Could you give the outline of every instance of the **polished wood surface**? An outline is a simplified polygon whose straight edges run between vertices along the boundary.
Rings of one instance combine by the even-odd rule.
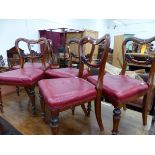
[[[27,44],[29,50],[29,54],[30,53],[28,57],[26,55],[26,57],[31,59],[32,63],[34,58],[35,59],[37,58],[35,57],[40,58],[41,58],[42,63],[46,69],[45,65],[46,67],[45,62],[46,64],[46,54],[50,53],[49,52],[49,48],[48,45],[49,47],[48,41],[47,39],[42,37],[42,38],[37,39],[39,40],[31,40],[24,38],[17,38],[15,41],[15,46],[18,52],[20,59],[20,65],[22,69],[24,67],[25,59],[25,55],[23,55],[23,52],[22,54],[19,47],[19,43],[22,42],[26,44]],[[41,54],[41,56],[37,56],[32,53],[31,46],[33,44],[42,46],[40,45],[43,45],[43,50]]]
[[[41,111],[38,94],[39,94],[37,89],[36,92],[36,104],[37,112],[35,116],[32,116],[31,109],[31,104],[24,89],[20,91],[20,96],[17,96],[16,92],[3,97],[4,105],[4,113],[0,115],[9,122],[17,129],[23,134],[30,135],[50,135],[51,133],[50,129],[49,124],[44,122],[41,117]],[[60,125],[59,134],[64,135],[97,135],[101,134],[109,135],[111,134],[112,122],[113,117],[112,119],[113,107],[109,104],[106,103],[102,104],[102,116],[104,123],[105,130],[104,132],[100,132],[98,128],[98,125],[96,121],[94,110],[94,108],[92,105],[92,110],[93,112],[90,113],[90,117],[85,117],[85,116],[80,106],[75,109],[75,113],[76,114],[72,115],[72,111],[70,110],[60,113],[60,119],[59,117]],[[125,110],[127,111],[122,111],[121,121],[119,127],[119,134],[122,135],[144,135],[148,134],[148,130],[150,129],[150,126],[152,118],[151,116],[148,116],[148,122],[147,126],[144,127],[141,122],[141,113],[130,110]],[[14,98],[14,100],[11,99]]]

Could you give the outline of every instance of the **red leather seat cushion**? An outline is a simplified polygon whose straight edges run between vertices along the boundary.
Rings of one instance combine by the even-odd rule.
[[[21,85],[25,86],[34,84],[35,83],[39,80],[43,78],[44,76],[44,71],[40,70],[41,69],[27,68],[22,68],[24,69],[19,69],[5,72],[1,73],[0,74],[0,84],[11,85]]]
[[[57,69],[47,70],[45,73],[45,74],[47,77],[48,78],[65,78],[74,77],[78,77],[79,69],[75,68],[59,68],[61,69]],[[89,74],[87,70],[85,69],[83,74],[83,78],[87,78],[87,77]]]
[[[127,76],[119,75],[111,75],[107,74],[104,76],[103,85],[103,95],[106,96],[111,99],[116,101],[117,103],[124,102],[129,98],[133,96],[135,96],[140,93],[145,93],[147,91],[148,87],[148,85],[144,82],[131,78]],[[89,76],[87,80],[95,85],[96,85],[98,76]]]
[[[24,65],[24,69],[25,67],[28,68],[33,68],[40,69],[44,70],[44,67],[42,63],[35,63],[37,62],[33,63],[27,62],[29,63],[25,63]],[[13,66],[12,69],[20,69],[20,65],[15,65],[17,66]],[[50,64],[46,63],[46,69],[50,68]]]
[[[38,84],[40,90],[43,96],[46,103],[48,104],[49,108],[57,109],[70,106],[73,106],[79,103],[80,102],[87,102],[87,100],[92,100],[94,99],[96,95],[96,91],[95,86],[90,83],[87,81],[81,78],[77,78],[71,77],[73,78],[66,78],[48,79],[44,79],[39,81]]]

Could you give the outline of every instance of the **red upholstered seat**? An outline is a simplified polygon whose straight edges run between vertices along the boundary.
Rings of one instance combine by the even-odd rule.
[[[56,109],[72,106],[75,106],[76,104],[84,102],[88,100],[94,99],[96,95],[96,91],[95,86],[88,82],[83,79],[79,78],[74,78],[62,78],[42,80],[38,82],[39,87],[41,92],[44,97],[44,101],[48,104],[49,108]]]
[[[131,78],[131,77],[120,75],[111,75],[107,74],[104,76],[103,85],[103,92],[104,96],[110,98],[116,102],[119,103],[123,102],[128,101],[130,97],[136,96],[137,94],[144,93],[147,91],[148,87],[147,83],[134,79]],[[99,76],[90,76],[86,79],[88,79],[88,81],[95,85],[96,85],[98,77]]]
[[[74,77],[78,77],[79,69],[75,68],[59,68],[61,69],[57,69],[47,70],[45,73],[45,75],[49,78],[65,78]],[[83,78],[87,78],[87,77],[89,74],[87,70],[85,69],[83,73]]]
[[[34,63],[28,62],[24,64],[24,69],[25,67],[28,68],[33,68],[40,69],[44,70],[44,67],[42,63],[38,63],[36,62]],[[20,65],[15,65],[17,66],[13,66],[12,69],[20,69],[21,68]],[[46,69],[50,68],[50,64],[48,63],[46,63]]]
[[[19,69],[5,72],[1,73],[0,74],[0,84],[11,85],[15,85],[30,86],[35,83],[39,80],[43,78],[44,76],[44,71],[40,70],[41,69],[27,68],[22,68],[24,69]]]

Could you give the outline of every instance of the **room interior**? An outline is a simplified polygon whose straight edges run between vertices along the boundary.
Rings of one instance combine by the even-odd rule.
[[[154,112],[155,103],[154,98],[154,79],[155,65],[154,61],[155,41],[154,32],[155,20],[151,19],[64,19],[60,20],[56,19],[0,19],[0,86],[1,90],[0,105],[0,134],[7,135],[49,135],[53,134],[66,135],[155,135]],[[121,76],[125,75],[126,81],[121,81]]]

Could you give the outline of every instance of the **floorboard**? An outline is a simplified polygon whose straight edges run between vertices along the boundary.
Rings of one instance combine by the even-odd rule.
[[[23,134],[28,135],[47,135],[51,134],[50,128],[48,124],[43,121],[41,117],[40,112],[39,95],[37,90],[36,93],[36,102],[37,112],[36,116],[32,116],[31,109],[31,105],[28,97],[24,90],[21,90],[20,95],[18,97],[16,93],[13,93],[3,97],[4,111],[4,113],[0,115],[9,122],[19,131]],[[75,111],[75,115],[72,115],[71,109],[60,113],[60,134],[63,135],[109,135],[111,134],[112,126],[112,120],[113,108],[110,104],[103,102],[102,105],[102,115],[105,131],[101,133],[97,124],[95,117],[94,109],[92,108],[91,114],[90,117],[85,117],[81,107],[76,107]],[[141,113],[131,110],[127,109],[126,111],[122,111],[122,115],[119,130],[119,134],[122,135],[147,135],[150,127],[152,118],[150,115],[148,118],[148,125],[144,127],[142,123]],[[93,108],[93,103],[92,106]]]

